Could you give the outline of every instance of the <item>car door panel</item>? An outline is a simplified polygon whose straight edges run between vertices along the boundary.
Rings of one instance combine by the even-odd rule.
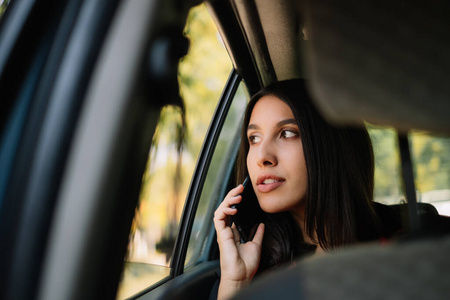
[[[148,293],[143,292],[142,296],[137,296],[136,299],[149,300],[159,300],[166,299],[164,300],[187,299],[208,299],[214,284],[218,278],[217,273],[220,268],[218,259],[214,261],[204,262],[194,267],[182,274],[166,282]]]

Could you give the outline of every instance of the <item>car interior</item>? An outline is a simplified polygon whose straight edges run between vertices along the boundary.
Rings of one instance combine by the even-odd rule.
[[[376,201],[394,207],[403,234],[383,244],[358,245],[319,257],[307,258],[259,277],[234,299],[447,299],[450,292],[450,152],[449,84],[450,74],[450,3],[442,0],[421,1],[241,0],[138,0],[128,1],[112,0],[86,1],[11,0],[0,2],[0,91],[3,100],[0,123],[0,299],[209,299],[220,269],[219,253],[213,221],[213,213],[229,190],[236,185],[235,166],[240,139],[239,131],[246,105],[253,94],[273,82],[296,78],[304,78],[314,104],[329,122],[368,127],[376,151],[383,160],[375,176],[388,187]],[[185,27],[195,15],[217,40],[217,46],[201,44],[198,57],[204,58],[206,69],[200,69],[187,58],[194,50],[196,27]],[[203,100],[183,89],[185,83],[218,92]],[[163,160],[171,161],[174,171],[167,176],[153,172]],[[216,57],[206,62],[206,56],[217,50],[224,53],[228,64],[221,66]],[[220,71],[226,75],[220,84],[207,78],[210,71]],[[185,134],[197,139],[199,144],[182,143]],[[182,180],[182,163],[194,166]],[[164,123],[172,139],[165,145],[163,127]],[[396,159],[385,158],[389,146]],[[202,120],[202,125],[190,126],[192,120]],[[194,156],[182,153],[195,147]],[[198,82],[184,74],[201,77]],[[196,104],[206,110],[191,110]],[[210,23],[200,18],[206,14]]]

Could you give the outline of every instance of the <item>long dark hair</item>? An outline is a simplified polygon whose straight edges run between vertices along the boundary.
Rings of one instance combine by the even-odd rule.
[[[331,125],[324,120],[313,105],[306,89],[304,80],[294,79],[275,83],[264,88],[252,97],[247,107],[241,135],[241,142],[237,165],[237,180],[241,183],[248,173],[246,159],[249,148],[247,137],[247,128],[253,107],[260,98],[267,95],[273,95],[287,104],[291,109],[299,127],[307,169],[308,183],[305,204],[305,232],[313,242],[317,243],[324,249],[329,250],[356,242],[378,238],[381,228],[372,206],[374,182],[374,160],[371,140],[365,127],[347,127]],[[315,247],[304,242],[302,231],[290,212],[263,215],[266,226],[266,232],[264,238],[260,270],[279,265],[303,254],[312,251]],[[257,201],[255,194],[251,201]]]

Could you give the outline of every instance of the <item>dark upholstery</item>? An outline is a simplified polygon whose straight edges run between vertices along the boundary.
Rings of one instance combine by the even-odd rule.
[[[237,295],[235,299],[305,299],[336,300],[343,299],[347,300],[358,299],[395,299],[420,300],[424,299],[441,300],[448,299],[450,292],[450,260],[447,256],[450,252],[450,236],[433,239],[423,239],[416,241],[397,243],[386,245],[373,244],[354,247],[333,253],[302,260],[298,264],[267,275],[254,282],[250,288]]]

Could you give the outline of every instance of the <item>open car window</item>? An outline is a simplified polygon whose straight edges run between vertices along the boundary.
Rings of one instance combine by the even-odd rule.
[[[181,96],[185,104],[185,113],[178,107],[167,106],[162,110],[159,123],[154,138],[145,173],[143,175],[140,198],[131,230],[127,256],[117,298],[121,299],[129,297],[165,279],[170,278],[174,247],[176,241],[188,189],[207,130],[224,86],[232,68],[231,63],[213,22],[204,4],[191,9],[185,28],[185,35],[191,40],[188,54],[180,61],[178,77]]]

